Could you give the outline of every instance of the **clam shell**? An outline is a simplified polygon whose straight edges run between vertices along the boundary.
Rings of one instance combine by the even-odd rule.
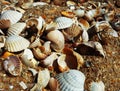
[[[30,42],[26,39],[20,36],[15,35],[11,35],[13,36],[9,36],[6,40],[5,43],[5,47],[8,51],[12,52],[16,52],[21,51],[25,49],[29,46]]]
[[[59,85],[60,91],[84,91],[84,85],[85,77],[83,73],[77,70],[69,70],[69,71],[62,73],[58,74],[56,77],[57,80]]]
[[[60,51],[64,48],[65,40],[63,34],[58,30],[53,30],[55,31],[51,31],[46,35],[48,36],[46,36],[49,41],[51,41],[51,47],[56,51]]]
[[[63,17],[59,17],[55,19],[55,21],[57,24],[57,29],[64,29],[69,27],[74,23],[72,19],[71,18]]]
[[[10,55],[12,56],[10,56],[6,59],[5,60],[3,63],[4,67],[5,70],[9,73],[14,76],[19,76],[21,74],[22,68],[22,64],[19,58],[16,56]]]
[[[26,25],[26,23],[20,22],[18,23],[16,23],[10,26],[7,33],[8,36],[14,35],[18,35],[25,29]]]
[[[6,19],[1,19],[0,22],[0,29],[6,29],[10,27],[10,20]]]
[[[4,12],[1,14],[0,20],[1,19],[9,19],[11,23],[11,25],[16,23],[21,19],[22,15],[22,13],[12,10],[8,10]]]

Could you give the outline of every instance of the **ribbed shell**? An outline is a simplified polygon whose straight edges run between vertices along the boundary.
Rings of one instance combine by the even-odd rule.
[[[62,73],[61,73],[56,76],[56,78],[59,84],[60,90],[61,91],[84,91],[84,85],[85,77],[83,73],[77,70],[69,70],[69,71]]]
[[[10,36],[6,39],[5,46],[6,49],[11,52],[16,52],[21,51],[25,49],[29,46],[30,42],[24,38],[20,36],[15,35],[11,35],[13,36]]]
[[[18,22],[20,23],[16,23],[10,26],[10,28],[8,30],[7,35],[9,36],[14,35],[18,35],[25,29],[26,25],[26,23],[20,22],[22,23]]]
[[[0,20],[1,19],[9,19],[11,23],[11,25],[16,23],[21,19],[22,15],[22,13],[12,10],[8,10],[4,12],[1,14]]]
[[[55,23],[56,22],[58,26],[57,25],[57,29],[64,29],[69,27],[74,23],[72,19],[71,18],[63,17],[59,17],[55,19]]]
[[[1,20],[0,21],[0,29],[6,29],[10,27],[10,20],[6,19],[8,20],[3,19]]]

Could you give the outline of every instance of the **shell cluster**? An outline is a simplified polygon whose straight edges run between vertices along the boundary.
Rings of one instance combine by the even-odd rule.
[[[2,57],[3,63],[4,68],[6,72],[14,76],[20,76],[22,71],[22,64],[26,65],[33,73],[35,78],[38,73],[37,82],[30,91],[40,91],[46,87],[49,84],[50,89],[53,91],[58,91],[53,89],[58,89],[61,91],[84,91],[85,77],[84,72],[82,73],[79,68],[82,67],[84,63],[84,59],[82,55],[87,55],[100,56],[105,57],[105,52],[102,44],[100,41],[104,41],[103,35],[109,34],[109,36],[114,37],[119,37],[116,29],[120,28],[119,24],[120,20],[118,20],[113,26],[113,22],[115,15],[116,17],[114,9],[110,4],[97,2],[95,3],[91,1],[78,5],[74,2],[70,1],[66,2],[67,6],[67,10],[61,13],[61,15],[55,18],[50,22],[46,22],[45,17],[41,15],[37,16],[31,17],[25,21],[21,18],[25,16],[21,10],[28,9],[31,7],[35,7],[47,5],[46,3],[35,3],[31,0],[29,2],[21,5],[22,8],[18,9],[12,10],[11,9],[5,10],[0,14],[0,48],[6,50],[2,53],[0,53]],[[96,91],[93,89],[97,89],[97,83],[92,83],[91,91]],[[99,41],[92,41],[93,36],[98,36]],[[54,74],[55,79],[50,80],[52,72],[53,71],[57,74]],[[39,69],[39,73],[32,69]],[[58,84],[58,87],[54,87],[54,84]],[[20,2],[17,2],[19,6]],[[99,90],[102,91],[104,90]]]

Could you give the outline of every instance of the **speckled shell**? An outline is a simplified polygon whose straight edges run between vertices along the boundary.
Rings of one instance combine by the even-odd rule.
[[[63,17],[59,17],[55,19],[55,21],[57,24],[57,29],[64,29],[69,27],[74,23],[72,19],[71,18]]]
[[[6,11],[1,14],[0,20],[1,19],[9,19],[11,23],[11,25],[16,23],[21,19],[22,15],[23,14],[17,11],[12,10],[8,10]]]
[[[19,76],[21,74],[22,68],[22,64],[19,58],[16,56],[10,55],[12,56],[10,56],[6,59],[5,60],[3,64],[5,70],[9,73],[14,76]]]
[[[11,35],[13,36],[10,36],[6,39],[5,46],[6,49],[11,52],[16,52],[21,51],[25,49],[29,46],[30,42],[24,38],[20,36],[15,35]]]
[[[10,26],[10,28],[8,30],[7,35],[9,36],[14,35],[18,35],[25,29],[26,25],[26,23],[20,22],[18,23],[16,23]]]
[[[62,73],[58,74],[56,77],[57,80],[59,85],[60,91],[84,91],[84,85],[85,77],[83,73],[77,70],[69,70],[69,71]]]
[[[10,20],[6,19],[5,21],[5,19],[1,19],[0,22],[0,29],[6,29],[10,27]]]

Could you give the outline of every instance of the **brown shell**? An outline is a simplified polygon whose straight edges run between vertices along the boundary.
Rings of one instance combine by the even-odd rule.
[[[0,22],[0,29],[6,29],[10,27],[10,20],[6,19],[5,21],[5,19],[1,19]]]
[[[12,56],[10,56],[7,58],[5,60],[3,64],[4,64],[4,69],[9,73],[14,76],[18,76],[21,75],[22,68],[22,64],[19,58],[16,56],[10,55]]]

